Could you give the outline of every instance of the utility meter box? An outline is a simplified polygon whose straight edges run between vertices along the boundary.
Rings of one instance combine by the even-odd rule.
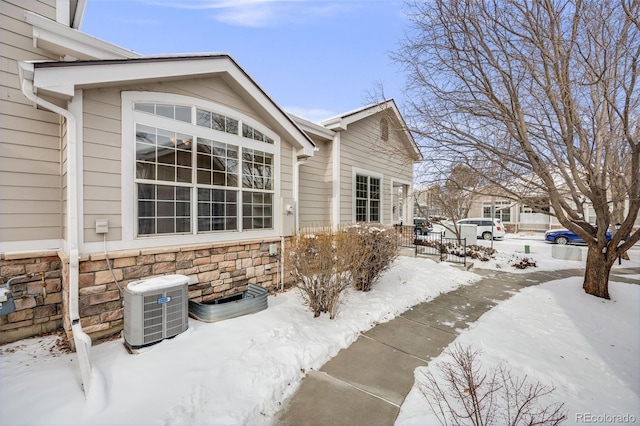
[[[461,240],[466,238],[466,245],[477,245],[477,225],[469,224],[459,224],[460,236]]]

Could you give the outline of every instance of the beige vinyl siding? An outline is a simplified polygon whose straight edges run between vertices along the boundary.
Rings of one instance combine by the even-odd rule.
[[[332,166],[331,161],[331,142],[323,143],[315,141],[318,148],[314,155],[300,166],[299,183],[299,212],[300,226],[305,226],[328,225],[331,221]]]
[[[104,237],[95,233],[95,220],[100,219],[107,219],[109,223],[108,240],[119,240],[122,236],[121,205],[121,123],[120,92],[116,89],[108,90],[87,90],[83,92],[83,142],[82,146],[83,158],[83,184],[84,242],[91,242],[102,241]]]
[[[281,209],[283,233],[288,236],[294,233],[295,221],[293,216],[288,214],[285,210],[285,205],[293,202],[293,182],[294,154],[291,144],[284,140],[281,140],[280,155],[280,199],[274,199],[274,207],[279,204]],[[281,219],[274,216],[274,221]]]
[[[18,9],[31,11],[54,21],[56,20],[56,0],[4,0],[0,2],[0,12],[4,14],[8,10],[13,10]]]
[[[349,125],[346,131],[342,132],[341,138],[340,209],[340,217],[341,223],[352,223],[354,219],[353,210],[353,180],[353,167],[363,169],[383,175],[381,221],[385,224],[390,224],[392,200],[391,198],[392,179],[402,180],[408,182],[412,182],[413,176],[413,164],[406,147],[402,142],[400,132],[390,129],[389,140],[385,142],[380,139],[379,114],[375,114],[364,119]]]
[[[21,94],[16,61],[58,59],[33,46],[31,26],[24,22],[24,11],[29,10],[55,20],[55,1],[35,1],[0,1],[0,198],[0,239],[3,243],[36,240],[54,240],[62,238],[62,223],[60,127],[60,116],[51,112],[38,109]]]
[[[121,92],[125,91],[162,92],[188,96],[218,103],[238,111],[255,119],[267,127],[271,128],[251,107],[220,78],[185,80],[163,83],[141,84],[115,88],[84,90],[83,95],[83,154],[84,238],[85,242],[102,242],[103,236],[95,233],[95,219],[109,219],[109,228],[107,239],[116,241],[122,239],[121,194],[121,149],[122,145],[121,124]],[[293,185],[291,145],[283,140],[281,150],[282,156],[281,160],[282,198],[291,198]]]

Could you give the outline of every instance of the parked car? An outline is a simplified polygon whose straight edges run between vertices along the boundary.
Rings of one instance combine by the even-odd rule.
[[[414,231],[417,235],[421,235],[428,234],[433,228],[432,224],[426,219],[424,218],[414,218],[413,223],[414,221]]]
[[[545,240],[549,242],[562,245],[571,244],[585,244],[585,241],[579,236],[572,231],[565,229],[553,229],[545,232]],[[608,242],[612,237],[612,232],[607,229],[606,236]]]
[[[506,233],[503,223],[500,219],[482,218],[467,218],[457,221],[457,225],[477,225],[477,237],[485,240],[498,239],[503,239]]]

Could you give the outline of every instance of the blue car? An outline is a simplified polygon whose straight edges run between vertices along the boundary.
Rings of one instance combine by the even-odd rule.
[[[545,240],[554,243],[562,245],[571,244],[585,244],[584,240],[572,231],[565,229],[556,229],[554,230],[550,230],[545,232]],[[611,230],[606,232],[606,237],[607,241],[611,240],[612,236]]]

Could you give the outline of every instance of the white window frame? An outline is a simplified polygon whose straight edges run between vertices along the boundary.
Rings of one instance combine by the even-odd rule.
[[[385,199],[384,182],[384,175],[380,173],[369,170],[353,167],[352,170],[352,191],[351,195],[352,203],[352,222],[356,224],[356,213],[357,201],[356,203],[357,175],[366,176],[370,178],[375,178],[380,180],[380,202],[379,223],[384,223],[384,203]],[[367,204],[367,219],[370,219],[369,204]]]
[[[121,120],[122,150],[121,178],[122,186],[121,192],[122,200],[122,241],[131,243],[135,246],[146,247],[156,246],[159,242],[170,240],[171,245],[191,244],[204,242],[233,241],[277,237],[281,232],[280,182],[281,176],[281,140],[279,136],[251,117],[224,105],[187,96],[168,93],[154,92],[127,91],[121,93],[122,107]],[[192,234],[175,234],[137,235],[137,208],[136,189],[135,128],[137,121],[141,124],[193,135],[195,149],[197,137],[216,140],[239,147],[238,230],[197,233],[197,200],[192,198]],[[266,191],[273,194],[273,225],[271,229],[242,230],[242,193],[248,189],[242,188],[242,148],[248,148],[272,154],[274,159],[273,191]],[[186,105],[211,111],[239,120],[239,134],[235,135],[206,128],[195,124],[193,116],[191,124],[134,110],[135,102],[163,103],[167,104]],[[246,123],[274,140],[273,144],[242,137],[241,124]]]

